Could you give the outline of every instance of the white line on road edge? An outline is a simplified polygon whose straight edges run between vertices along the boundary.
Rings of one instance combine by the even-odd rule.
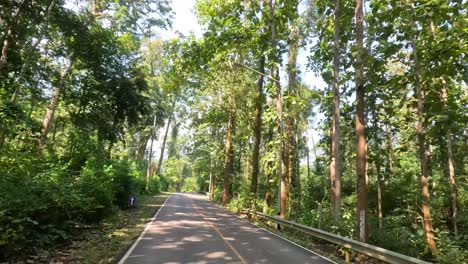
[[[168,196],[165,201],[155,214],[147,224],[144,230],[126,253],[118,263],[119,264],[123,264],[127,259],[143,237],[144,235],[155,220],[159,213],[162,209],[166,203],[173,194],[172,194]]]
[[[249,221],[244,219],[220,206],[210,201],[207,202],[209,202],[217,207],[241,220],[242,220],[250,224],[267,232],[284,240],[307,251],[312,253],[329,261],[333,263],[338,264],[338,263],[316,252],[302,246],[292,241],[266,229],[255,224]]]
[[[338,264],[338,263],[316,252],[302,246],[290,240],[279,235],[264,228],[254,224],[249,221],[248,222],[257,227],[264,230],[269,233],[278,237],[295,245],[318,256],[329,261],[333,263]],[[241,218],[235,215],[237,217],[241,219],[243,218]],[[243,219],[243,220],[247,221],[244,219]]]

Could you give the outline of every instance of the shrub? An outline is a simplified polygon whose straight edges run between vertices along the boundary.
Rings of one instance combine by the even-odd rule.
[[[145,177],[138,163],[125,160],[115,161],[96,158],[87,159],[86,161],[62,163],[42,157],[29,154],[20,157],[16,154],[15,160],[6,155],[0,157],[0,216],[0,260],[20,252],[26,252],[36,248],[44,248],[67,239],[73,230],[81,223],[95,223],[115,212],[117,206],[125,209],[129,193],[141,193],[145,186]],[[152,186],[158,181],[153,180]],[[82,166],[78,167],[81,162]]]
[[[187,179],[186,177],[183,183],[182,190],[180,191],[185,192],[197,192],[199,189],[199,185],[196,177],[188,177]]]

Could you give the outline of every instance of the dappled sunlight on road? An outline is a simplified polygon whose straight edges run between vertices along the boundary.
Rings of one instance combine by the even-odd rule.
[[[201,195],[191,194],[173,194],[167,201],[160,211],[155,221],[151,223],[132,251],[125,260],[126,264],[139,263],[195,263],[199,264],[238,263],[244,264],[249,263],[332,263],[274,236],[250,223],[235,216],[214,205]]]

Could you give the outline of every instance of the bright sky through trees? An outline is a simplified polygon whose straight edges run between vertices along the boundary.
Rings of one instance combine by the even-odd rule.
[[[69,243],[84,225],[98,226],[125,210],[129,194],[150,195],[163,191],[174,192],[186,191],[209,192],[210,199],[236,211],[249,208],[429,261],[445,263],[466,263],[468,258],[468,136],[466,129],[468,121],[467,28],[468,2],[460,0],[175,0],[0,0],[0,208],[0,262],[23,262],[23,255]],[[331,248],[332,254],[339,256],[341,251]]]
[[[171,5],[175,15],[172,23],[172,27],[167,30],[158,29],[158,33],[162,38],[167,40],[176,37],[178,32],[184,35],[188,35],[194,33],[197,38],[201,37],[203,33],[202,29],[197,20],[196,14],[194,12],[194,7],[196,0],[173,0]],[[322,78],[307,68],[309,46],[306,47],[300,49],[298,57],[298,67],[301,74],[300,76],[303,80],[303,82],[311,87],[316,87],[320,89],[326,89],[326,84]],[[324,117],[322,113],[319,113],[317,108],[317,115],[309,128],[308,133],[317,139],[320,135],[320,132],[315,128]],[[288,80],[284,69],[281,69],[281,80],[284,86]],[[302,1],[302,3],[299,7],[299,12],[304,12],[306,1]],[[158,147],[155,149],[160,149],[162,138],[159,137],[156,144]],[[313,144],[312,139],[308,135],[308,145],[310,146]],[[164,128],[161,128],[158,134],[161,135]],[[286,55],[284,55],[284,60],[286,59]],[[186,131],[182,129],[182,133]]]

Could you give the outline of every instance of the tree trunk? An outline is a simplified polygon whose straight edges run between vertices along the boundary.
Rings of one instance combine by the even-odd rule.
[[[427,244],[433,256],[435,256],[437,252],[436,244],[434,238],[431,214],[430,211],[430,196],[427,177],[428,177],[428,170],[426,157],[424,127],[424,101],[422,88],[420,82],[420,68],[417,53],[417,49],[415,36],[411,34],[411,43],[413,51],[413,57],[416,93],[417,99],[417,112],[418,116],[417,133],[419,152],[421,172],[420,180],[421,182],[422,208],[424,220],[423,220]],[[415,28],[415,23],[411,18],[411,24],[412,28]]]
[[[447,145],[447,164],[449,180],[450,191],[451,195],[452,213],[452,219],[453,231],[456,238],[458,235],[458,228],[457,221],[458,217],[457,196],[457,191],[455,175],[453,154],[452,147],[452,137],[451,132],[450,125],[448,122],[446,131]],[[444,76],[441,77],[442,87],[442,98],[444,105],[447,111],[448,98],[447,89],[447,85]]]
[[[259,71],[260,73],[257,85],[256,111],[255,121],[254,136],[255,136],[254,141],[253,155],[252,166],[251,191],[251,193],[257,194],[257,190],[259,170],[259,153],[261,141],[262,117],[263,92],[264,75],[263,77],[265,62],[265,56],[261,56],[259,64]]]
[[[294,160],[293,155],[294,157],[292,133],[293,128],[293,121],[291,117],[288,117],[288,119],[286,123],[286,131],[285,148],[286,160],[287,172],[286,170],[287,176],[287,204],[288,206],[287,215],[291,215],[292,211],[292,203],[293,203],[291,195],[293,190],[293,176]]]
[[[151,139],[150,145],[150,149],[148,155],[147,171],[146,180],[146,185],[145,189],[148,193],[149,191],[149,189],[150,179],[153,174],[152,164],[153,152],[153,143],[155,138],[155,134],[156,116],[154,116],[152,130],[151,128],[151,133],[149,139],[150,141]],[[146,149],[146,144],[145,147]]]
[[[63,81],[67,78],[71,71],[74,61],[74,56],[73,51],[69,57],[69,62],[65,69],[62,72],[58,81],[53,87],[53,95],[49,104],[48,109],[44,118],[43,123],[43,127],[38,141],[37,150],[40,154],[45,146],[45,142],[49,129],[50,125],[52,122],[56,108],[57,108],[60,97],[60,90],[62,89],[62,85]]]
[[[387,150],[386,157],[386,174],[389,178],[390,177],[393,175],[393,160],[392,141],[392,137],[390,129],[387,123],[386,126],[386,150]]]
[[[334,126],[335,128],[333,117],[332,120],[332,126],[330,127],[330,131],[329,133],[331,141],[330,150],[331,156],[331,160],[329,165],[330,177],[330,196],[331,212],[334,218],[335,198],[335,188],[334,190],[335,178],[336,175],[335,170],[335,162],[334,158],[335,154],[335,141],[333,140],[334,136]]]
[[[230,189],[232,174],[232,138],[235,122],[235,96],[234,89],[235,88],[231,87],[229,97],[229,110],[227,130],[225,145],[225,165],[223,187],[222,204],[225,205],[229,203],[230,199]]]
[[[449,180],[450,191],[451,195],[452,211],[452,219],[453,231],[456,238],[458,236],[457,213],[458,215],[457,200],[457,189],[456,185],[454,165],[453,161],[452,142],[452,135],[449,122],[447,122],[446,139],[447,137],[447,164]],[[447,83],[443,74],[440,78],[442,85],[441,96],[445,111],[448,112],[448,98]],[[437,36],[435,26],[433,21],[431,19],[431,32],[435,40]],[[441,67],[441,63],[439,61],[438,66]]]
[[[383,216],[382,209],[382,201],[381,184],[381,180],[380,169],[381,169],[380,165],[380,161],[377,161],[376,163],[376,167],[377,185],[377,192],[378,210],[378,221],[379,229],[382,229],[383,227],[382,220]]]
[[[278,127],[280,140],[279,145],[279,167],[278,171],[279,175],[280,195],[280,217],[284,220],[286,217],[286,210],[288,193],[285,166],[285,159],[283,149],[284,149],[283,134],[283,115],[282,111],[283,105],[282,107],[283,102],[281,88],[279,81],[279,69],[277,66],[275,72],[277,90],[277,94],[276,105],[278,116]]]
[[[333,101],[332,133],[331,134],[332,147],[331,152],[330,174],[331,184],[331,190],[333,197],[333,201],[334,201],[332,210],[335,221],[339,221],[341,218],[341,170],[340,147],[340,95],[339,86],[340,78],[339,74],[340,64],[340,20],[340,1],[337,0],[335,4],[334,25],[334,46],[333,69],[333,79],[332,83]]]
[[[316,173],[318,172],[319,168],[319,164],[317,152],[315,145],[315,141],[314,140],[312,132],[310,135],[312,146],[314,153],[315,169],[314,169]]]
[[[145,134],[144,132],[140,132],[140,134],[138,142],[138,147],[136,157],[139,160],[143,160],[147,144],[152,134],[152,129],[149,133]]]
[[[273,196],[271,188],[271,184],[270,179],[271,181],[272,176],[270,172],[267,172],[266,175],[266,186],[265,201],[268,207],[271,207],[272,205],[273,200]],[[268,135],[269,139],[268,137],[267,142],[271,142],[273,139],[273,130],[270,128]],[[268,160],[267,167],[270,168],[274,167],[274,166],[273,162],[269,161]]]
[[[279,209],[279,215],[283,220],[286,216],[286,211],[287,187],[285,171],[283,151],[283,134],[282,99],[282,94],[280,82],[279,69],[278,64],[275,65],[272,72],[275,74],[275,85],[277,89],[276,100],[276,106],[278,118],[279,145],[278,165],[279,193],[278,201]],[[277,51],[277,41],[276,28],[274,16],[275,12],[274,7],[275,2],[273,0],[269,0],[267,4],[269,9],[269,24],[271,32],[271,48]],[[277,57],[274,59],[279,59],[281,55],[275,54]]]
[[[5,38],[3,41],[3,44],[0,57],[0,72],[7,64],[8,57],[8,53],[11,43],[13,39],[13,30],[16,26],[15,24],[18,20],[19,22],[19,17],[23,11],[23,10],[29,1],[30,0],[25,0],[21,2],[13,15],[11,20],[13,24],[8,25],[7,28]]]
[[[297,202],[296,215],[300,215],[301,209],[302,188],[301,178],[300,167],[299,146],[299,142],[298,131],[296,131],[295,136],[295,144],[296,148],[295,155],[295,178],[297,190],[297,196],[296,200]]]
[[[289,104],[289,115],[287,119],[286,126],[286,141],[287,159],[288,187],[287,197],[289,208],[289,214],[291,213],[292,203],[291,195],[293,188],[294,153],[296,151],[293,146],[293,131],[295,127],[295,122],[292,109],[292,104]],[[295,96],[296,91],[296,85],[297,65],[296,65],[298,53],[299,43],[299,30],[294,23],[288,40],[289,51],[288,49],[288,64],[287,68],[288,76],[288,96]],[[297,12],[297,8],[295,11]]]
[[[172,158],[174,157],[178,158],[179,157],[178,148],[178,142],[179,129],[181,124],[180,122],[176,122],[172,127],[171,134],[171,136],[168,148],[168,158]]]
[[[167,137],[169,129],[174,113],[175,106],[176,102],[176,97],[175,95],[172,103],[170,117],[169,115],[168,121],[165,132],[161,148],[160,155],[156,169],[155,173],[158,174],[160,173],[161,165],[162,167],[162,162],[164,154]]]
[[[213,155],[214,154],[210,153],[210,166],[209,183],[209,195],[210,201],[213,201],[214,195],[215,175],[213,172],[214,167],[213,162]]]
[[[457,195],[457,189],[455,177],[453,158],[452,147],[451,131],[449,127],[447,130],[447,150],[448,158],[447,156],[448,162],[449,182],[451,195],[452,209],[452,218],[453,230],[455,237],[458,237],[458,227],[457,222],[458,218]]]
[[[356,158],[357,186],[358,202],[358,218],[359,239],[364,242],[367,242],[368,235],[367,228],[367,175],[366,171],[367,159],[367,153],[365,129],[365,99],[364,76],[364,69],[363,65],[364,61],[364,50],[363,43],[364,35],[363,0],[356,0],[355,14],[356,26],[356,45],[357,53],[355,65],[356,71],[356,99],[357,103],[356,108],[356,151],[357,149]]]

